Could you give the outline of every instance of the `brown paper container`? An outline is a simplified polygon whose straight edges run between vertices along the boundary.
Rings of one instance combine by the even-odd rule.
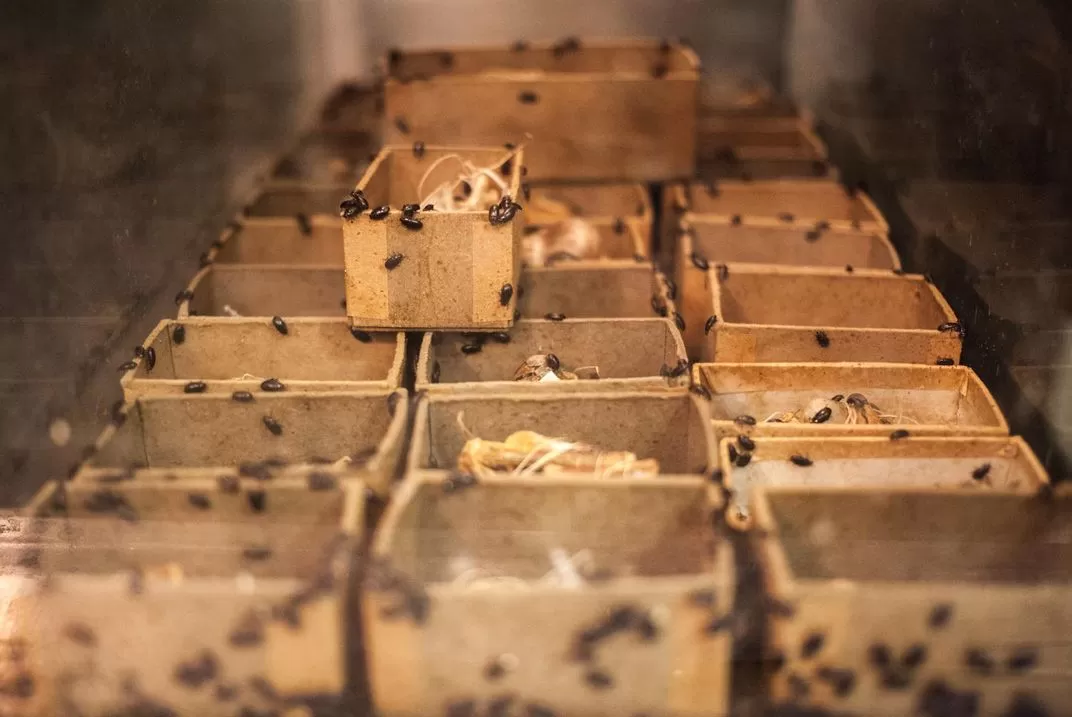
[[[671,295],[676,295],[676,286],[672,289],[661,272],[655,271],[650,263],[624,260],[559,261],[550,267],[526,267],[521,276],[521,296],[518,302],[518,308],[523,318],[543,318],[548,314],[560,313],[568,318],[634,318],[658,316],[674,317],[677,308]]]
[[[607,258],[631,258],[637,254],[648,257],[651,253],[653,212],[647,188],[642,184],[578,184],[544,183],[531,186],[530,201],[525,219],[528,225],[546,225],[565,218],[541,204],[542,200],[549,200],[564,205],[569,211],[571,217],[580,218],[597,227],[606,240],[606,228],[617,228],[616,234],[628,233],[637,235],[641,245],[629,253],[617,252]]]
[[[406,391],[400,389],[393,392],[253,392],[254,400],[242,402],[224,394],[163,395],[143,396],[121,408],[124,419],[105,428],[95,444],[95,455],[76,473],[76,482],[111,481],[132,476],[142,480],[251,474],[250,466],[267,465],[271,476],[285,477],[294,473],[304,474],[311,468],[349,478],[359,478],[377,493],[386,494],[396,473],[406,437],[407,409]],[[277,433],[270,428],[268,418],[282,429]]]
[[[962,337],[956,327],[938,328],[958,321],[939,291],[922,276],[867,270],[853,272],[808,268],[786,268],[761,265],[728,265],[725,279],[719,279],[720,269],[713,265],[704,273],[705,289],[711,299],[709,314],[716,317],[703,346],[703,360],[738,363],[769,362],[872,362],[934,364],[940,360],[959,361]]]
[[[416,390],[432,393],[508,393],[516,391],[545,392],[665,390],[669,385],[688,384],[688,373],[672,379],[664,374],[687,360],[677,329],[669,319],[647,318],[643,319],[568,319],[563,321],[521,320],[504,336],[494,335],[486,340],[454,333],[424,335],[417,367]],[[513,376],[530,356],[550,353],[557,357],[563,370],[578,373],[582,380],[544,381],[516,381]],[[593,368],[598,369],[597,380],[585,380]],[[472,346],[480,346],[480,351],[471,354]]]
[[[966,493],[960,489],[891,489],[767,487],[753,496],[757,530],[751,533],[772,607],[769,619],[771,651],[785,655],[785,665],[772,680],[773,701],[788,702],[791,683],[811,688],[798,704],[833,709],[840,713],[897,716],[914,713],[922,700],[955,692],[974,695],[980,716],[1008,714],[1015,703],[1037,705],[1037,714],[1061,713],[1072,698],[1072,681],[1067,636],[1072,628],[1068,543],[1072,502],[1060,493],[1052,500],[995,491]],[[853,670],[854,680],[844,696],[836,695],[829,668]],[[876,667],[876,657],[889,654],[888,667]]]
[[[520,152],[512,157],[505,149],[428,146],[419,151],[394,144],[383,149],[358,185],[373,209],[388,205],[392,212],[382,220],[372,220],[369,210],[343,222],[347,311],[355,327],[423,329],[501,329],[512,325],[520,265],[520,218],[497,226],[490,223],[488,209],[460,212],[420,211],[417,218],[424,226],[416,231],[402,226],[402,205],[421,202],[438,185],[455,177],[460,170],[459,161],[443,158],[454,155],[480,166],[498,167],[510,159],[507,195],[520,202],[520,165],[524,160]],[[390,257],[402,257],[389,268]]]
[[[33,568],[0,577],[11,597],[5,644],[19,647],[17,659],[4,660],[33,679],[28,698],[4,697],[13,714],[42,717],[60,714],[148,714],[150,705],[169,708],[177,714],[232,715],[239,703],[258,710],[278,709],[287,701],[335,702],[351,678],[346,658],[350,566],[363,530],[364,489],[359,481],[311,490],[305,480],[246,482],[232,493],[219,491],[214,477],[165,483],[69,484],[64,491],[66,510],[56,512],[56,484],[47,484],[27,510],[23,523],[35,541],[20,554]],[[110,501],[124,504],[129,520],[89,508]],[[254,492],[264,495],[264,512],[253,512],[248,496]],[[236,698],[221,701],[218,689],[235,690]]]
[[[177,297],[177,315],[180,320],[190,316],[233,316],[235,312],[241,317],[304,316],[345,316],[345,286],[343,270],[340,266],[271,264],[214,264],[201,269],[190,282],[186,291],[193,295],[189,298]]]
[[[577,48],[536,43],[518,49],[492,48],[399,53],[390,63],[386,90],[385,136],[387,143],[519,143],[532,135],[529,175],[533,180],[611,180],[658,181],[692,176],[694,172],[699,60],[690,48],[678,45],[660,46],[659,41],[616,41],[608,43],[581,42]]]
[[[435,473],[412,475],[394,498],[376,537],[373,570],[400,578],[427,608],[420,622],[394,609],[404,597],[373,579],[365,585],[363,609],[370,683],[377,713],[387,715],[435,714],[471,700],[478,715],[508,693],[518,711],[604,716],[628,714],[719,715],[727,714],[731,649],[728,631],[709,633],[704,628],[732,608],[735,580],[731,546],[710,534],[701,482],[682,478],[593,482],[589,480],[493,480],[449,495]],[[569,556],[583,550],[607,577],[572,588],[539,583],[552,568],[550,550]],[[644,636],[629,628],[591,647],[588,661],[577,659],[578,635],[603,623],[614,613],[652,622]],[[458,583],[454,575],[469,566],[527,581],[503,581],[482,587]],[[487,678],[499,663],[509,665],[500,679]]]
[[[752,523],[752,494],[765,486],[815,487],[842,486],[881,490],[893,488],[953,488],[965,491],[1003,491],[1035,494],[1050,479],[1027,443],[1020,437],[959,437],[891,439],[887,436],[871,438],[846,437],[826,438],[756,438],[748,465],[738,466],[730,458],[730,449],[743,450],[733,437],[720,443],[720,462],[723,472],[723,485],[732,492],[727,507],[727,519],[733,527],[748,528]],[[793,457],[811,460],[812,465],[800,466],[791,461]]]
[[[120,383],[128,402],[142,395],[171,394],[181,396],[187,383],[200,380],[206,384],[206,392],[230,395],[235,391],[257,392],[262,381],[273,376],[295,391],[389,391],[400,387],[405,350],[405,334],[369,334],[367,343],[354,336],[346,318],[284,318],[287,334],[281,334],[271,319],[255,318],[188,317],[182,320],[161,321],[142,345],[155,351],[155,365],[151,371],[146,358],[133,358],[137,366],[123,374]],[[175,340],[175,330],[180,326],[181,343]]]
[[[707,389],[711,396],[710,408],[716,440],[746,434],[750,437],[787,437],[826,438],[838,436],[867,437],[886,437],[896,429],[909,430],[913,436],[937,436],[994,437],[1008,435],[1008,423],[990,392],[972,369],[962,366],[947,367],[865,363],[749,364],[718,363],[693,365],[693,381]],[[839,402],[830,420],[823,423],[783,423],[765,422],[776,412],[804,410],[815,399],[828,400],[837,395],[847,397],[858,392],[892,418],[893,424],[848,424],[844,404]],[[741,416],[753,417],[758,423],[751,425],[735,420]]]

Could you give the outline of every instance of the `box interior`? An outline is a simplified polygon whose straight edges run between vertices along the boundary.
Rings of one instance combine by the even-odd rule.
[[[1072,582],[1072,546],[1068,538],[1072,529],[1072,499],[1066,497],[1047,502],[1034,498],[980,492],[971,496],[942,494],[809,492],[794,490],[779,490],[767,493],[770,510],[792,571],[797,579],[880,581],[988,582],[1022,584]]]
[[[215,263],[245,264],[330,265],[343,266],[344,258],[342,232],[338,222],[334,220],[326,224],[321,220],[308,224],[309,234],[304,233],[300,224],[292,216],[265,221],[245,222],[226,241],[215,255]]]
[[[718,372],[706,374],[711,378],[706,382],[712,394],[710,409],[713,420],[732,420],[739,415],[750,415],[762,422],[776,413],[801,411],[816,399],[827,400],[838,394],[846,397],[857,392],[897,423],[916,423],[926,425],[991,426],[999,423],[979,384],[955,373],[928,376],[918,386],[892,387],[883,384],[879,376],[868,378],[866,374],[841,376],[833,375],[814,384],[810,383],[811,377],[772,372],[767,379],[750,386],[737,385],[726,390],[720,389]],[[831,420],[824,425],[844,424],[850,416],[841,402],[834,404]]]
[[[632,184],[587,185],[563,185],[544,184],[532,186],[530,204],[525,210],[531,210],[529,219],[533,222],[537,212],[553,210],[557,217],[557,210],[561,209],[576,217],[620,217],[643,216],[648,208],[644,200],[647,191],[641,186]],[[551,206],[542,205],[546,200]]]
[[[46,526],[40,541],[42,566],[48,570],[67,573],[116,574],[138,567],[148,576],[213,577],[232,579],[244,572],[256,578],[280,577],[309,578],[323,565],[324,552],[340,530],[345,501],[342,490],[310,492],[303,482],[286,487],[280,483],[247,485],[236,494],[218,492],[213,481],[204,481],[204,490],[174,488],[175,484],[154,488],[125,489],[120,485],[73,485],[68,487],[68,517],[40,519]],[[87,508],[104,500],[103,494],[120,497],[138,514],[133,522]],[[248,490],[265,491],[264,512],[254,512],[250,506]],[[245,550],[265,547],[272,552],[265,560],[243,554]],[[190,500],[191,493],[209,502],[209,508],[196,507]]]
[[[150,373],[143,360],[135,373],[135,379],[237,380],[250,376],[261,380],[268,378],[314,381],[384,381],[392,368],[397,346],[397,333],[372,334],[372,341],[367,343],[355,339],[346,320],[341,319],[335,322],[287,320],[288,335],[281,335],[269,321],[169,322],[152,343],[157,355],[155,368]],[[176,346],[173,339],[174,325],[184,324],[185,340]]]
[[[706,539],[706,522],[702,486],[669,486],[651,482],[647,484],[588,486],[499,484],[488,485],[456,495],[447,495],[435,482],[422,485],[403,513],[391,546],[392,558],[398,567],[421,582],[466,584],[467,577],[480,576],[536,581],[553,572],[550,553],[561,549],[566,557],[588,550],[595,568],[619,576],[656,577],[694,573],[708,568],[711,542]]]
[[[846,231],[826,231],[813,241],[809,236],[810,228],[792,227],[737,227],[725,222],[713,223],[691,222],[693,249],[710,262],[775,264],[795,266],[818,266],[844,268],[847,264],[857,268],[893,269],[897,266],[888,245],[881,236],[868,232]]]
[[[391,148],[374,167],[363,189],[372,208],[385,205],[399,211],[404,204],[417,203],[424,206],[426,198],[443,182],[456,180],[466,173],[462,162],[470,162],[477,167],[483,167],[493,171],[509,189],[513,176],[503,173],[502,168],[512,153],[507,148],[495,149],[463,149],[427,147],[419,158],[414,152],[401,148]],[[491,203],[484,203],[477,211],[486,212]],[[455,190],[455,196],[462,196],[463,189],[459,186]]]
[[[193,289],[194,295],[189,307],[191,314],[210,316],[238,315],[243,316],[345,316],[345,296],[344,273],[342,267],[297,267],[286,265],[269,266],[259,265],[217,265],[211,267]]]
[[[527,268],[521,272],[520,286],[523,291],[517,305],[524,318],[542,318],[549,313],[561,313],[570,318],[626,318],[655,316],[651,302],[656,290],[654,273],[650,264],[610,267],[598,267],[590,263],[582,267],[568,265],[551,268]]]
[[[310,216],[315,215],[339,216],[339,204],[353,188],[352,184],[342,183],[333,186],[269,187],[259,194],[244,210],[244,215],[252,217],[272,217],[293,216],[300,213]]]
[[[440,369],[440,383],[495,381],[513,381],[516,370],[532,355],[554,353],[559,359],[564,370],[573,371],[580,367],[598,367],[600,379],[658,377],[662,366],[675,366],[678,359],[677,345],[668,321],[656,319],[623,320],[609,321],[518,321],[509,333],[511,340],[506,345],[493,340],[486,341],[478,354],[464,354],[461,347],[472,342],[471,338],[458,333],[436,334],[431,345],[430,364],[438,362]]]
[[[587,443],[607,450],[632,451],[640,459],[655,458],[662,474],[703,474],[708,461],[703,420],[687,393],[669,394],[626,394],[611,396],[604,394],[583,397],[565,395],[530,397],[496,396],[434,400],[429,402],[427,424],[416,426],[415,430],[426,432],[423,438],[428,454],[420,456],[420,468],[452,469],[467,439],[471,437],[500,442],[514,432],[526,430],[570,441]],[[464,433],[458,421],[463,423],[469,434]]]
[[[924,280],[893,276],[884,276],[761,273],[732,272],[727,280],[719,284],[723,319],[727,323],[830,327],[934,330],[949,319]]]
[[[871,221],[875,220],[862,198],[850,196],[840,184],[830,181],[801,181],[792,182],[759,182],[737,185],[725,183],[718,185],[718,193],[713,195],[704,184],[693,184],[690,188],[690,210],[697,214],[738,215],[746,219],[761,217],[776,219],[783,213],[792,214],[797,221]]]
[[[391,78],[404,80],[441,76],[484,75],[488,78],[523,81],[530,78],[538,78],[545,73],[640,73],[651,75],[656,67],[663,66],[670,72],[694,72],[693,59],[680,47],[660,48],[659,42],[648,45],[605,47],[582,45],[576,49],[561,49],[557,51],[551,47],[527,47],[516,49],[469,49],[454,52],[438,51],[404,52],[390,68]]]
[[[256,392],[254,402],[235,402],[230,395],[199,394],[195,395],[141,397],[130,408],[127,420],[111,440],[91,461],[91,467],[124,470],[134,466],[158,468],[212,466],[235,466],[242,463],[276,459],[292,463],[334,462],[346,456],[356,461],[371,456],[384,436],[391,421],[388,395],[270,393]],[[265,426],[264,417],[271,417],[282,426],[282,435],[275,435]]]

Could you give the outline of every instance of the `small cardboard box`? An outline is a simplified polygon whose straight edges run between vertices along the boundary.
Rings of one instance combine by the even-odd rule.
[[[909,430],[913,436],[999,437],[1009,434],[1008,423],[989,390],[972,369],[964,366],[947,367],[865,363],[792,363],[748,364],[720,363],[693,365],[693,382],[708,391],[716,441],[743,434],[753,439],[775,437],[829,438],[838,436],[887,437],[893,430]],[[831,404],[832,415],[826,422],[774,422],[775,414],[805,412],[815,400]],[[858,392],[891,423],[863,423],[855,410],[850,411],[844,399]],[[822,403],[811,412],[821,410]],[[839,395],[840,401],[829,400]]]
[[[585,443],[611,451],[630,451],[640,459],[652,458],[659,462],[660,477],[705,476],[716,463],[710,420],[705,403],[683,389],[661,392],[626,392],[540,395],[529,392],[469,395],[455,394],[429,395],[417,407],[408,462],[409,471],[455,468],[458,455],[470,437],[500,442],[514,432],[525,430],[569,441]]]
[[[748,182],[730,180],[674,184],[664,193],[663,254],[664,261],[676,260],[679,234],[681,223],[710,225],[712,234],[719,226],[736,246],[744,248],[769,239],[773,230],[793,230],[803,239],[809,232],[822,227],[845,232],[856,231],[887,236],[889,232],[888,224],[867,193],[846,190],[842,185],[829,179],[775,179]]]
[[[251,390],[253,400],[240,400],[226,394],[147,395],[123,406],[98,438],[93,454],[77,473],[75,481],[108,483],[135,477],[139,479],[238,476],[267,478],[306,473],[311,467],[337,476],[362,479],[374,492],[386,494],[396,473],[407,432],[407,395],[405,390],[368,392],[303,392],[288,390],[285,385],[282,391]]]
[[[738,228],[729,220],[683,220],[677,239],[676,279],[680,292],[679,305],[687,323],[686,342],[693,354],[697,356],[704,341],[703,327],[709,312],[703,272],[695,270],[696,266],[739,263],[791,266],[837,267],[847,272],[868,268],[894,270],[900,270],[900,261],[887,236],[882,233],[837,228],[824,231],[795,229],[784,226],[753,227],[739,236],[735,233]]]
[[[252,318],[190,317],[182,320],[162,320],[142,344],[147,352],[151,347],[154,366],[150,369],[148,356],[134,357],[136,366],[125,373],[120,380],[127,401],[142,395],[170,394],[181,395],[190,382],[202,382],[206,393],[231,394],[236,391],[258,391],[262,381],[273,376],[296,391],[389,391],[400,387],[405,353],[405,334],[354,334],[345,318],[301,318],[283,317],[283,334],[272,319]]]
[[[730,449],[742,450],[733,438],[726,438],[720,446],[720,461],[723,472],[723,484],[730,492],[727,508],[727,521],[735,527],[748,528],[752,523],[751,498],[756,490],[770,485],[800,487],[846,486],[881,490],[891,488],[953,488],[969,491],[997,491],[1035,493],[1049,482],[1048,476],[1026,442],[1021,437],[956,437],[891,439],[887,436],[871,438],[846,437],[824,438],[764,438],[755,440],[747,465],[738,466],[730,458]]]
[[[27,717],[63,715],[165,714],[232,715],[241,705],[259,714],[279,711],[285,705],[344,705],[344,689],[355,678],[347,659],[351,566],[363,532],[364,487],[359,483],[327,483],[302,480],[244,481],[225,492],[209,478],[145,484],[133,482],[107,485],[49,484],[38,494],[23,520],[34,541],[21,551],[31,570],[6,572],[0,579],[11,600],[5,645],[17,645],[33,689],[4,695],[5,707]]]
[[[636,318],[656,316],[675,317],[677,310],[674,300],[677,287],[672,287],[661,273],[654,270],[650,263],[618,260],[596,260],[592,261],[563,261],[548,267],[527,267],[522,271],[518,307],[523,318],[544,318],[550,314],[561,314],[568,318]]]
[[[670,380],[665,374],[687,360],[678,331],[670,320],[659,318],[635,319],[568,319],[563,321],[520,320],[507,335],[496,334],[486,340],[478,336],[448,333],[424,335],[417,367],[416,390],[437,393],[505,392],[524,390],[537,392],[558,391],[664,390],[669,386],[688,382],[687,373]],[[546,381],[516,381],[515,374],[531,356],[555,355],[562,370],[578,373],[580,380]],[[592,368],[596,371],[595,380],[591,378]]]
[[[806,119],[772,119],[758,121],[754,118],[711,117],[703,120],[697,141],[697,153],[703,176],[748,180],[753,179],[759,180],[783,177],[821,177],[836,176],[837,172],[830,164],[828,150]]]
[[[344,266],[342,232],[342,225],[339,218],[320,215],[308,217],[252,217],[236,223],[227,229],[209,252],[208,257],[215,264],[278,264],[294,266],[336,266],[340,268]]]
[[[356,327],[428,329],[500,329],[512,326],[520,266],[521,218],[494,221],[486,203],[471,211],[422,210],[407,219],[401,208],[409,203],[425,207],[432,191],[441,185],[460,181],[463,161],[482,167],[505,183],[504,201],[519,200],[521,152],[490,148],[413,147],[388,146],[380,153],[358,185],[370,208],[344,221],[343,229],[346,276],[347,313]],[[374,220],[373,210],[388,206],[391,212]]]
[[[530,176],[535,180],[608,180],[659,181],[693,176],[695,167],[699,61],[688,47],[655,41],[619,41],[603,44],[567,40],[560,43],[446,51],[394,52],[389,59],[384,132],[387,143],[516,143],[531,134]]]
[[[768,594],[770,650],[784,659],[771,684],[775,704],[795,703],[798,709],[816,707],[842,714],[897,716],[919,713],[919,705],[934,705],[933,714],[957,713],[961,705],[978,715],[1062,714],[1072,700],[1072,667],[1067,638],[1072,631],[1071,558],[1067,537],[1072,527],[1072,498],[1059,492],[1053,499],[1000,492],[951,489],[893,489],[766,487],[754,495],[755,530],[750,532]]]
[[[178,318],[183,319],[189,316],[345,316],[345,291],[344,272],[342,266],[273,264],[226,264],[218,263],[203,268],[195,275],[184,292],[177,297]]]
[[[727,715],[731,642],[729,632],[709,629],[732,609],[735,584],[732,548],[710,530],[701,482],[667,476],[656,480],[494,479],[451,494],[443,489],[441,475],[421,474],[408,479],[393,500],[378,532],[362,604],[370,685],[377,714],[392,716],[501,713],[612,716],[637,713],[668,715]],[[567,583],[553,581],[557,566]]]
[[[378,142],[368,131],[340,131],[334,132],[314,131],[304,135],[274,163],[269,172],[268,180],[273,183],[336,184],[345,186],[355,184],[369,162],[369,156],[378,147]]]
[[[705,270],[705,290],[710,298],[710,329],[703,347],[704,360],[735,363],[868,361],[872,362],[934,364],[940,361],[959,362],[963,336],[955,315],[938,290],[922,276],[867,270],[852,272],[821,269],[772,267],[761,265],[722,265]]]
[[[527,225],[544,225],[571,218],[580,218],[598,227],[628,226],[639,233],[643,243],[639,253],[644,256],[650,256],[652,241],[652,211],[651,202],[646,186],[637,183],[611,184],[545,184],[532,185],[525,218]]]

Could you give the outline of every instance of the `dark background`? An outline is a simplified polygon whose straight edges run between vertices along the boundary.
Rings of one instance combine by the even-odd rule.
[[[429,0],[142,0],[129,3],[8,0],[0,8],[0,218],[4,257],[0,270],[0,507],[24,501],[45,479],[62,476],[106,422],[110,404],[120,396],[116,368],[161,317],[174,314],[173,297],[197,268],[197,259],[255,185],[256,174],[315,116],[316,103],[336,81],[370,75],[372,63],[386,48],[565,36],[687,36],[703,58],[712,96],[741,78],[764,79],[813,109],[847,180],[865,182],[891,220],[895,241],[909,270],[929,272],[969,329],[965,358],[992,387],[1016,432],[1024,432],[1056,479],[1067,475],[1072,443],[1072,259],[1067,189],[1072,173],[1070,109],[1072,10],[1061,2],[936,0],[625,0],[581,7],[574,1],[464,0],[448,3]],[[56,418],[70,422],[75,437],[63,448],[52,445],[47,428]]]

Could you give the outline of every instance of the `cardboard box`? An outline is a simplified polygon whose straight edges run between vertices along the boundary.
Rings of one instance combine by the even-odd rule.
[[[753,118],[714,117],[705,119],[698,134],[697,145],[698,161],[702,168],[702,176],[711,176],[730,179],[757,180],[785,177],[837,177],[837,170],[831,166],[827,148],[806,120],[769,120],[758,122]]]
[[[236,391],[258,391],[262,381],[273,376],[296,391],[389,391],[401,387],[405,345],[405,334],[354,334],[346,318],[283,317],[284,335],[271,319],[254,318],[188,317],[182,320],[162,320],[142,344],[147,350],[151,347],[154,365],[150,370],[148,356],[134,357],[136,367],[124,373],[120,381],[127,401],[143,395],[182,395],[189,382],[199,381],[205,384],[205,392],[229,395]],[[178,341],[174,331],[181,326]]]
[[[292,266],[330,266],[342,268],[344,264],[341,219],[319,215],[307,217],[250,217],[228,228],[210,251],[207,257],[215,264],[287,265]]]
[[[829,486],[842,486],[881,490],[893,488],[947,488],[968,491],[1002,491],[1034,494],[1050,480],[1026,441],[1019,437],[916,437],[894,440],[887,437],[762,438],[755,440],[750,462],[739,467],[730,459],[730,449],[741,450],[734,438],[726,438],[720,445],[720,461],[723,472],[723,484],[730,492],[727,508],[727,521],[733,526],[746,529],[752,526],[751,498],[757,490],[770,485],[809,488]]]
[[[855,231],[889,236],[888,224],[867,193],[846,190],[842,185],[830,179],[771,179],[749,182],[726,180],[675,184],[663,194],[663,261],[675,260],[681,223],[710,225],[712,233],[716,227],[722,227],[737,246],[746,247],[758,241],[768,240],[773,230],[795,230],[801,238],[819,227],[828,225],[829,230]]]
[[[233,715],[240,704],[257,711],[278,710],[283,704],[341,704],[344,687],[354,679],[347,658],[351,565],[363,531],[364,490],[360,483],[317,484],[314,491],[307,480],[244,481],[232,491],[221,491],[214,477],[166,483],[46,486],[21,520],[33,537],[20,551],[33,568],[8,572],[0,579],[11,598],[5,646],[12,646],[5,668],[18,661],[32,689],[4,695],[12,714],[40,717],[62,714],[172,714]],[[259,494],[261,510],[252,509],[250,495]]]
[[[921,276],[866,270],[852,272],[806,268],[787,268],[756,265],[711,266],[705,273],[705,290],[711,298],[709,316],[715,316],[703,347],[703,359],[717,362],[827,362],[862,361],[935,365],[940,360],[959,362],[962,334],[956,316],[936,288]]]
[[[655,41],[616,41],[604,44],[568,40],[554,45],[533,43],[515,47],[393,53],[389,60],[384,131],[387,143],[520,143],[531,134],[529,173],[533,180],[614,180],[659,181],[693,176],[695,167],[699,61],[688,47]]]
[[[555,256],[553,239],[545,245],[544,252],[546,259],[541,266],[547,267],[580,262],[592,262],[600,260],[624,260],[628,263],[648,263],[651,257],[650,236],[650,228],[642,228],[636,223],[599,219],[601,220],[585,220],[598,234],[598,244],[592,247],[593,251],[584,257],[562,256]],[[531,263],[539,268],[540,264],[532,261],[530,252],[525,249],[527,239],[522,241],[522,266],[523,272]],[[528,224],[523,231],[523,235],[528,236],[553,225],[538,225]]]
[[[865,363],[786,363],[752,364],[721,363],[693,365],[693,381],[712,396],[709,404],[716,440],[745,434],[754,439],[773,437],[828,438],[840,436],[887,438],[893,430],[909,430],[913,436],[995,437],[1008,435],[1008,423],[989,390],[972,369],[964,366],[947,367]],[[767,421],[782,412],[804,412],[816,400],[830,403],[832,417],[823,423]],[[892,423],[863,423],[854,409],[851,413],[844,399],[858,392]],[[736,420],[740,417],[756,419],[755,425]],[[841,401],[827,401],[838,395]],[[849,423],[855,413],[857,423]],[[811,413],[823,408],[821,403]]]
[[[682,389],[662,392],[627,392],[537,395],[530,392],[469,395],[453,394],[429,395],[417,406],[408,461],[408,471],[455,469],[458,454],[469,437],[500,442],[516,431],[526,430],[574,442],[581,442],[614,451],[630,451],[640,459],[653,458],[659,462],[660,477],[705,476],[716,463],[710,420],[705,403]],[[463,432],[460,424],[464,424],[468,433]]]
[[[674,317],[678,309],[671,295],[676,295],[676,287],[672,289],[661,272],[655,271],[650,263],[618,260],[561,261],[550,267],[528,267],[522,270],[518,308],[523,318],[543,318],[549,314],[561,314],[568,318],[636,318],[656,316]]]
[[[675,278],[681,294],[679,302],[688,327],[686,341],[693,355],[698,355],[704,342],[703,325],[710,314],[704,282],[704,274],[696,269],[697,264],[725,264],[738,263],[792,266],[836,267],[847,272],[868,268],[894,270],[900,270],[900,261],[886,234],[848,229],[832,229],[821,232],[779,226],[753,227],[738,235],[737,228],[730,219],[708,221],[705,217],[702,221],[683,219],[678,235]]]
[[[687,479],[629,480],[501,479],[448,494],[435,474],[408,478],[392,502],[378,532],[362,602],[370,685],[378,715],[497,712],[505,701],[511,713],[609,716],[626,714],[725,715],[729,709],[730,632],[706,629],[732,609],[735,581],[731,547],[710,530],[701,482]],[[549,583],[555,564],[571,558],[579,564],[578,587]]]
[[[192,477],[249,476],[265,478],[304,475],[310,468],[348,478],[359,478],[374,491],[386,495],[396,472],[406,436],[407,408],[406,392],[313,392],[288,390],[287,386],[281,391],[252,390],[253,400],[238,400],[226,394],[145,395],[121,407],[118,420],[106,427],[95,444],[95,452],[76,474],[76,482],[167,479]]]
[[[180,320],[190,316],[345,316],[345,286],[343,269],[339,266],[274,264],[215,264],[202,268],[193,278],[184,293],[177,298],[177,315]]]
[[[346,270],[347,312],[355,326],[381,328],[432,329],[502,329],[512,325],[520,265],[521,219],[493,221],[487,203],[472,211],[421,210],[407,221],[401,208],[408,204],[426,206],[435,187],[459,179],[462,160],[488,168],[505,182],[504,200],[520,201],[520,166],[523,154],[495,148],[408,147],[393,145],[383,149],[356,188],[366,196],[369,209],[345,220],[343,229]],[[388,215],[375,219],[372,210],[389,205]]]
[[[424,334],[417,366],[416,390],[440,393],[504,392],[528,390],[538,393],[556,391],[664,390],[670,385],[688,384],[688,373],[670,379],[665,374],[687,360],[679,333],[671,320],[659,318],[613,319],[521,320],[504,336],[495,335],[485,340],[467,334]],[[554,354],[562,370],[578,373],[580,380],[546,381],[516,381],[515,374],[531,356]],[[597,371],[596,381],[589,377],[592,368]]]
[[[606,227],[627,227],[640,234],[643,247],[637,252],[644,256],[650,256],[652,241],[652,227],[653,215],[650,198],[646,186],[642,184],[544,184],[532,185],[525,218],[527,225],[544,225],[571,218],[580,218],[602,229]],[[633,257],[631,253],[621,258]]]
[[[1072,629],[1072,601],[1068,593],[1070,557],[1067,535],[1072,523],[1072,500],[1059,492],[1052,500],[1007,493],[945,489],[766,488],[754,494],[755,529],[751,534],[769,596],[770,651],[784,657],[784,665],[774,676],[771,689],[774,703],[787,704],[795,693],[798,708],[813,706],[842,713],[898,716],[917,713],[919,705],[968,705],[979,715],[1013,714],[1031,707],[1036,714],[1061,714],[1072,699],[1072,680],[1067,637]]]

